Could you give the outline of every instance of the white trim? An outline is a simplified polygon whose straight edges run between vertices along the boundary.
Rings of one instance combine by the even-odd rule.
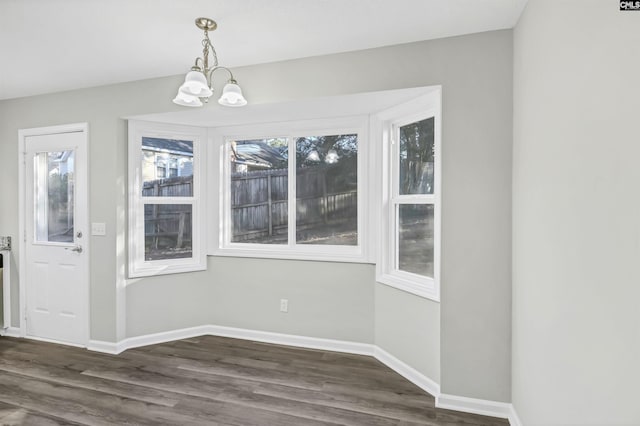
[[[509,418],[512,411],[512,405],[508,403],[451,395],[442,393],[436,397],[436,407],[440,408],[453,410],[501,418]]]
[[[13,337],[19,338],[24,337],[21,335],[21,331],[19,327],[9,327],[5,329],[4,330],[0,329],[0,336]]]
[[[166,332],[156,333],[128,338],[119,343],[123,350],[140,347],[173,341],[201,336],[210,334],[208,330],[210,326],[204,325],[206,326],[199,326],[190,328],[174,330]]]
[[[20,331],[20,337],[26,336],[26,306],[25,302],[26,296],[26,287],[23,282],[26,276],[26,224],[25,220],[26,210],[25,190],[26,182],[26,150],[25,141],[27,134],[25,130],[19,130],[18,165],[19,163],[18,176],[18,208],[19,228],[18,239],[19,255],[17,264],[19,277],[18,287],[19,295],[19,320],[18,327]]]
[[[87,346],[90,338],[91,305],[90,294],[90,265],[91,241],[89,227],[91,215],[89,197],[91,183],[90,174],[90,153],[89,124],[85,122],[35,128],[19,129],[18,134],[18,205],[19,223],[18,244],[19,248],[18,269],[19,277],[18,281],[19,291],[19,337],[27,337],[27,331],[26,318],[27,314],[26,301],[26,216],[25,194],[26,176],[26,138],[30,136],[38,136],[67,133],[84,133],[84,162],[81,166],[85,168],[86,175],[84,205],[83,207],[86,213],[86,227],[84,231],[87,237],[83,243],[87,264],[85,282],[86,280],[86,305],[84,311],[86,322],[84,326],[84,343],[81,347]],[[70,343],[51,341],[55,343],[74,345]]]
[[[513,404],[509,404],[511,405],[510,413],[508,418],[510,425],[511,426],[523,426],[523,424],[520,419]]]
[[[195,327],[131,337],[116,343],[99,341],[90,341],[88,349],[93,351],[117,354],[129,349],[206,335],[235,338],[260,342],[315,349],[372,356],[374,352],[374,345],[354,342],[335,340],[277,333],[213,325],[205,325]]]
[[[270,343],[297,347],[323,350],[346,353],[373,356],[375,345],[362,343],[330,339],[301,336],[270,332],[211,325],[209,328],[209,334],[214,336],[229,337],[266,343]]]
[[[381,362],[429,394],[437,398],[440,393],[440,385],[434,381],[384,350],[376,345],[373,356]]]
[[[270,259],[305,260],[310,261],[327,261],[339,263],[368,263],[372,264],[373,262],[363,257],[363,254],[339,254],[341,246],[318,246],[319,250],[311,253],[297,252],[282,250],[257,249],[254,247],[251,249],[229,248],[212,250],[210,255],[214,256],[227,257],[259,258]],[[330,247],[335,250],[329,251],[323,251],[323,247]],[[263,245],[258,245],[262,248]]]
[[[116,355],[124,351],[127,348],[123,348],[121,344],[117,343],[109,342],[94,340],[90,340],[87,349],[91,351],[99,352],[104,353]]]
[[[376,281],[381,283],[400,290],[425,298],[439,302],[439,293],[434,290],[435,283],[430,286],[425,285],[425,282],[429,283],[433,283],[434,279],[425,280],[424,277],[420,277],[416,280],[413,280],[406,277],[408,275],[415,275],[400,271],[394,274],[390,273],[379,273]]]
[[[111,354],[118,354],[129,349],[163,343],[200,336],[208,335],[208,325],[175,330],[138,336],[124,339],[118,342],[90,341],[89,350]]]

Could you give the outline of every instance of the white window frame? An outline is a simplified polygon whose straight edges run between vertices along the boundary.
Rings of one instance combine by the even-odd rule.
[[[207,131],[203,128],[130,120],[128,124],[129,135],[128,150],[128,185],[129,189],[128,222],[128,277],[132,278],[177,273],[206,270],[206,243],[205,202],[201,196],[202,183],[206,177],[205,168]],[[193,141],[193,197],[142,197],[142,137],[149,137]],[[192,204],[192,256],[188,258],[145,261],[144,204]]]
[[[369,239],[367,211],[369,195],[368,138],[369,116],[357,116],[263,124],[247,125],[209,129],[209,164],[218,166],[221,173],[209,173],[209,182],[210,205],[209,212],[214,225],[210,226],[209,254],[216,256],[230,256],[363,263],[373,263],[369,257]],[[358,134],[358,158],[357,162],[358,190],[358,246],[296,244],[296,227],[291,225],[296,223],[296,170],[295,139],[304,136],[340,135],[338,134]],[[265,139],[271,137],[287,138],[289,146],[288,183],[289,202],[288,209],[288,244],[277,245],[273,244],[241,243],[231,242],[230,193],[230,164],[229,141],[238,140]]]
[[[380,158],[378,163],[382,166],[380,199],[381,215],[379,237],[380,242],[376,270],[377,281],[395,288],[436,301],[440,300],[441,217],[441,182],[442,166],[441,131],[441,88],[437,85],[431,92],[413,100],[381,112],[375,115],[373,127],[377,128]],[[432,194],[399,195],[399,149],[398,130],[402,126],[432,117],[434,118],[434,151],[435,155],[434,190]],[[399,270],[396,265],[398,251],[397,238],[399,225],[396,212],[397,206],[404,204],[434,204],[434,278]]]

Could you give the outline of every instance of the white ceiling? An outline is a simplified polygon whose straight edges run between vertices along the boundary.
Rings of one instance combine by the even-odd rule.
[[[202,32],[194,25],[194,19],[200,16],[209,17],[217,21],[219,29],[210,34],[222,65],[231,67],[369,48],[513,27],[527,0],[0,0],[0,99],[6,99],[79,88],[185,73],[201,51]]]

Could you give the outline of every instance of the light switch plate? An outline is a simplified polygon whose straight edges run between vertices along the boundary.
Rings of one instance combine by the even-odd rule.
[[[105,236],[106,234],[106,224],[104,223],[92,223],[91,226],[91,232],[93,236]]]

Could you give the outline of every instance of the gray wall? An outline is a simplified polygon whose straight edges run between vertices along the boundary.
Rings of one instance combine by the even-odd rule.
[[[640,379],[640,200],[638,188],[640,180],[638,114],[640,110],[640,17],[637,12],[619,12],[617,0],[546,1],[531,0],[515,31],[514,83],[513,290],[513,403],[524,425],[640,425],[638,390]]]
[[[377,282],[375,289],[375,344],[411,366],[439,384],[441,379],[440,368],[440,329],[441,325],[439,304],[428,299],[414,296],[408,293]]]
[[[333,339],[370,343],[374,343],[374,293],[375,269],[373,265],[319,262],[273,260],[263,259],[216,258],[210,263],[213,269],[221,271],[212,287],[214,301],[213,324]],[[278,312],[280,298],[289,299],[289,312],[285,314]]]
[[[92,238],[91,271],[91,339],[113,341],[123,337],[198,325],[206,322],[271,331],[378,344],[433,379],[440,379],[443,392],[464,396],[506,401],[510,398],[510,258],[512,58],[512,31],[497,31],[466,36],[240,68],[233,71],[252,103],[260,103],[431,85],[443,86],[443,205],[442,300],[439,304],[376,285],[372,266],[287,261],[210,258],[208,271],[132,281],[126,290],[126,326],[118,322],[117,309],[124,309],[115,288],[122,284],[125,241],[126,131],[124,116],[178,110],[170,101],[181,80],[179,76],[0,102],[0,188],[4,197],[0,210],[0,234],[16,236],[18,226],[17,199],[17,130],[24,128],[85,121],[90,123],[91,193],[91,221],[107,223],[108,236]],[[276,302],[284,296],[291,301],[291,313],[283,317]],[[313,279],[303,279],[311,270]]]
[[[137,280],[127,287],[127,336],[134,336],[208,324],[367,343],[374,343],[374,265],[244,258],[208,257],[208,271]],[[285,314],[278,311],[281,298],[289,299],[289,312]]]
[[[512,32],[507,31],[499,33],[489,33],[485,36],[504,36],[499,43],[453,54],[454,63],[441,62],[433,57],[429,58],[430,68],[435,61],[447,67],[439,77],[443,80],[443,148],[441,304],[441,391],[448,394],[508,402],[511,397],[511,231],[512,65]]]

